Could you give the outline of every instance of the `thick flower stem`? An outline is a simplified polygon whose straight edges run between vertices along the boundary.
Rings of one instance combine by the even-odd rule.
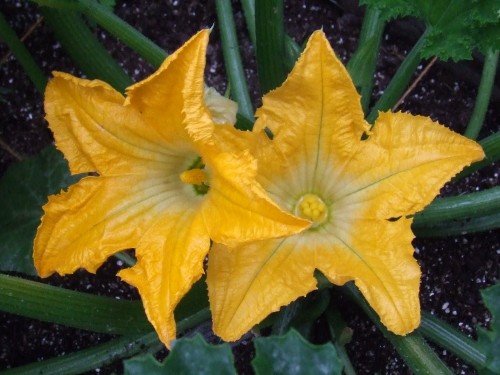
[[[339,311],[335,308],[334,304],[331,304],[325,313],[330,333],[333,339],[333,344],[339,357],[341,360],[344,366],[343,370],[346,375],[356,375],[356,373],[344,345],[349,343],[352,336],[352,330],[345,323]]]
[[[19,278],[0,274],[0,310],[11,313],[31,318],[95,332],[115,334],[132,334],[148,332],[152,329],[144,314],[144,310],[140,301],[128,301],[82,293]]]
[[[446,323],[426,312],[423,312],[421,325],[418,330],[423,335],[441,347],[453,353],[459,357],[464,361],[472,365],[477,369],[485,367],[485,355],[478,348],[475,342]]]
[[[500,228],[500,213],[493,213],[493,214],[476,217],[472,219],[468,219],[456,221],[452,221],[421,228],[417,227],[413,227],[414,232],[417,237],[425,238],[438,237],[444,237],[456,235],[461,235],[486,231]]]
[[[236,29],[233,17],[232,8],[230,0],[216,0],[216,7],[218,22],[220,29],[225,65],[231,89],[231,93],[239,106],[239,114],[253,123],[254,119],[253,112],[253,108],[249,94],[239,50],[239,46],[236,34]]]
[[[373,7],[368,7],[365,14],[356,52],[355,52],[346,66],[361,96],[361,101],[364,113],[366,113],[370,102],[374,83],[374,74],[379,52],[380,43],[382,38],[385,22],[381,17],[381,11]]]
[[[256,38],[255,11],[255,0],[241,0],[241,4],[245,18],[246,23],[249,37],[254,47],[257,45]],[[302,48],[295,42],[295,40],[286,33],[284,33],[285,53],[285,65],[288,72],[292,69],[301,52],[302,52]]]
[[[155,67],[158,68],[168,55],[164,50],[137,30],[121,19],[100,3],[95,1],[83,0],[77,2],[78,9],[91,18],[111,34],[117,38],[123,43],[135,51]]]
[[[282,84],[285,79],[288,72],[284,63],[285,59],[284,25],[283,18],[283,13],[284,9],[283,0],[256,0],[256,43],[257,61],[260,85],[263,93],[266,93]]]
[[[383,326],[378,317],[361,295],[353,283],[347,283],[342,289],[346,294],[358,304],[382,333],[392,344],[413,373],[417,375],[425,374],[426,375],[452,374],[452,372],[427,344],[418,332],[414,332],[406,336],[399,336],[390,332]]]
[[[486,53],[481,80],[479,86],[474,109],[466,129],[464,135],[472,139],[476,139],[480,131],[483,124],[490,100],[495,78],[499,55],[499,51],[490,48]]]
[[[493,213],[500,212],[500,187],[494,187],[486,190],[453,197],[439,198],[421,212],[416,214],[413,226],[420,229],[450,220],[455,220],[485,216]]]
[[[96,346],[73,353],[16,368],[3,372],[3,374],[14,375],[28,375],[49,374],[56,375],[77,374],[92,370],[122,358],[127,358],[141,353],[158,351],[164,346],[159,340],[156,332],[152,332],[142,335],[124,336]]]
[[[241,0],[240,2],[242,7],[249,36],[251,42],[254,47],[256,46],[256,32],[255,27],[256,29],[255,20],[255,0]]]
[[[431,29],[427,29],[417,42],[401,64],[396,73],[385,90],[383,94],[373,107],[367,117],[368,122],[373,123],[378,116],[378,112],[388,110],[395,104],[406,88],[418,66],[421,60],[420,52],[424,46],[428,31]]]
[[[40,94],[43,94],[47,81],[44,73],[39,67],[26,47],[19,39],[14,31],[7,22],[4,16],[0,12],[0,40],[4,42],[22,66],[28,76]]]
[[[84,14],[100,25],[104,29],[117,38],[123,43],[135,51],[155,67],[158,68],[167,56],[166,52],[152,41],[137,30],[121,19],[112,12],[105,6],[98,2],[92,0],[62,1],[40,0],[35,0],[36,3],[42,6],[70,10],[76,10]]]
[[[295,317],[301,308],[303,303],[301,300],[297,300],[285,307],[278,313],[276,321],[273,325],[272,332],[273,335],[284,335],[288,330],[292,321]]]
[[[50,27],[58,39],[71,57],[77,62],[84,73],[91,78],[98,78],[107,82],[120,92],[124,92],[125,88],[133,84],[131,79],[96,38],[78,14],[72,11],[47,8],[42,7],[41,11]]]
[[[496,161],[500,160],[500,132],[497,132],[483,139],[479,142],[485,153],[485,157],[482,161],[475,163],[468,167],[463,170],[460,174],[455,177],[456,180],[463,178],[478,170],[495,162]]]

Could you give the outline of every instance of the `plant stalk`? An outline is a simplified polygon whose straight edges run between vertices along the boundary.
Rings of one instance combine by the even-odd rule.
[[[224,60],[227,73],[231,89],[231,94],[239,105],[239,114],[252,123],[254,122],[253,108],[248,90],[239,50],[239,46],[236,34],[236,29],[233,17],[231,2],[230,0],[215,0],[218,22],[220,29]]]
[[[393,107],[408,85],[421,60],[420,54],[425,42],[428,33],[430,29],[428,28],[422,35],[409,53],[403,61],[381,97],[372,108],[367,118],[368,123],[373,123],[378,116],[378,112],[387,110]]]
[[[395,348],[413,373],[417,375],[439,375],[443,374],[452,375],[452,372],[428,345],[417,331],[404,336],[399,336],[389,332],[381,322],[378,316],[371,308],[354,285],[353,283],[349,283],[342,287],[343,291],[360,306],[376,326],[391,343]]]
[[[464,134],[467,138],[475,139],[477,138],[482,127],[486,114],[490,100],[495,78],[499,55],[499,51],[490,49],[486,53],[480,82],[473,112]]]
[[[39,93],[43,95],[47,81],[45,75],[36,62],[33,57],[25,46],[17,36],[15,32],[8,23],[2,13],[0,13],[0,39],[4,41],[12,53],[19,62]]]
[[[469,218],[479,217],[495,213],[500,211],[500,187],[494,187],[479,192],[475,192],[459,196],[442,198],[438,198],[422,211],[416,214],[414,220],[414,228],[423,228],[451,220],[457,220]]]
[[[256,39],[257,63],[259,76],[259,80],[262,92],[266,93],[281,85],[285,79],[288,72],[284,64],[285,58],[284,24],[283,17],[284,7],[283,0],[256,0],[255,20],[256,24]]]
[[[426,312],[423,312],[421,324],[418,330],[423,335],[441,347],[453,353],[459,357],[464,361],[472,365],[477,369],[485,367],[486,357],[480,350],[475,342],[446,323]]]
[[[360,94],[363,111],[367,112],[370,102],[374,84],[374,74],[383,32],[385,26],[385,22],[381,17],[381,11],[374,7],[368,7],[365,14],[358,43],[358,48],[349,61],[347,67],[352,79]]]
[[[120,92],[124,92],[126,87],[130,86],[133,83],[131,79],[103,46],[96,38],[78,14],[72,11],[55,9],[42,7],[41,11],[50,27],[62,45],[75,62],[79,65],[83,72],[90,78],[98,78],[109,83]]]

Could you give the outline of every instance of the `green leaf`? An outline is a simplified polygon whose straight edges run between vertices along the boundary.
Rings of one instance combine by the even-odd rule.
[[[154,358],[154,356],[150,354],[147,355],[137,356],[130,359],[124,361],[124,374],[129,375],[150,374],[148,375],[166,374],[165,366]]]
[[[22,272],[27,274],[36,275],[32,259],[33,240],[43,211],[41,207],[47,200],[48,195],[56,193],[76,181],[78,177],[70,175],[67,164],[61,153],[50,145],[37,156],[21,162],[10,167],[0,181],[0,194],[2,198],[0,202],[0,270]]]
[[[384,18],[389,19],[397,17],[412,16],[421,19],[425,22],[429,32],[422,50],[422,58],[436,56],[443,60],[453,59],[455,61],[472,58],[472,52],[476,47],[484,53],[489,48],[500,49],[500,25],[499,18],[500,4],[498,0],[437,0],[433,1],[423,0],[362,0],[360,3],[375,7],[381,11]]]
[[[172,350],[163,364],[159,362],[151,355],[136,357],[124,362],[124,375],[140,375],[144,374],[153,375],[167,374],[184,375],[198,374],[211,375],[236,375],[236,371],[234,367],[234,358],[229,344],[215,345],[208,345],[199,333],[191,338],[183,338],[174,342]]]
[[[481,291],[482,298],[486,307],[487,307],[491,314],[492,318],[489,330],[482,328],[478,328],[478,343],[481,350],[486,356],[486,367],[478,370],[480,375],[500,374],[500,289],[500,283],[497,284]]]
[[[256,355],[252,365],[257,375],[277,375],[281,374],[286,375],[304,375],[311,374],[318,375],[323,374],[327,375],[342,374],[342,363],[331,343],[320,345],[314,345],[308,342],[292,329],[285,336],[273,336],[265,338],[259,338],[254,341],[256,350]]]

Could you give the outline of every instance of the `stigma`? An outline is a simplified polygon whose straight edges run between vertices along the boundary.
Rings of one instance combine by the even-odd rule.
[[[313,222],[312,228],[316,227],[323,223],[327,219],[328,213],[328,208],[322,199],[318,196],[316,194],[308,193],[299,198],[296,204],[295,209],[295,213],[296,215],[311,221]]]
[[[206,173],[203,169],[196,168],[194,169],[187,170],[181,173],[180,176],[181,181],[187,184],[194,185],[200,185],[208,182],[208,177]]]

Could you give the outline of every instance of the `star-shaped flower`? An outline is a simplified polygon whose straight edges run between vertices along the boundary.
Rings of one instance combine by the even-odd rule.
[[[73,174],[94,172],[98,175],[83,178],[67,191],[49,198],[34,244],[35,267],[43,278],[53,273],[68,274],[81,267],[93,272],[111,255],[123,249],[135,248],[138,262],[134,267],[120,271],[119,276],[139,289],[147,315],[166,346],[175,338],[174,308],[203,272],[203,264],[212,240],[230,245],[242,242],[292,234],[308,226],[308,222],[286,213],[273,203],[256,180],[257,163],[248,151],[250,133],[239,132],[229,124],[215,124],[204,102],[204,78],[205,54],[209,31],[204,29],[168,58],[152,76],[128,88],[126,98],[104,82],[79,79],[63,73],[56,73],[47,88],[45,102],[47,118],[58,148],[64,153]],[[217,112],[218,121],[224,116]]]
[[[483,158],[481,146],[424,117],[400,113],[381,113],[372,130],[364,119],[359,96],[345,68],[336,57],[322,32],[315,32],[311,37],[304,52],[284,84],[264,97],[254,130],[260,138],[255,150],[259,168],[259,183],[284,210],[310,220],[313,224],[309,230],[284,238],[261,241],[231,248],[217,244],[212,248],[209,260],[208,283],[215,332],[227,341],[235,340],[272,312],[315,289],[317,284],[313,274],[317,268],[333,283],[341,285],[352,279],[387,327],[396,334],[405,334],[416,328],[420,322],[419,287],[421,271],[413,255],[411,224],[411,216],[431,202],[445,182],[470,163]],[[266,135],[270,130],[273,135],[272,141]]]

